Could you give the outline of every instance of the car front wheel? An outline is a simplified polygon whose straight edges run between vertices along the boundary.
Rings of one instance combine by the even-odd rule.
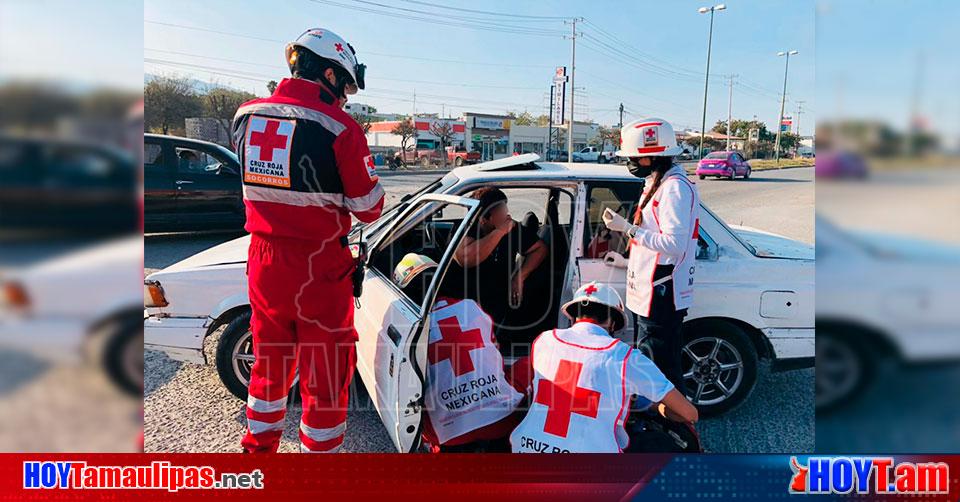
[[[828,412],[850,402],[865,389],[875,373],[875,368],[871,361],[875,358],[864,348],[864,343],[858,343],[858,337],[843,336],[827,327],[818,327],[816,338],[815,404],[817,412]]]
[[[743,179],[749,179],[749,178],[751,174],[751,168],[748,167],[745,172]]]
[[[703,416],[715,416],[734,409],[746,400],[755,387],[758,369],[758,355],[755,347],[747,334],[738,326],[722,321],[704,321],[685,328],[683,334],[685,344],[682,351],[681,364],[687,396]]]
[[[704,175],[699,175],[699,179],[702,180],[704,180],[706,176]]]

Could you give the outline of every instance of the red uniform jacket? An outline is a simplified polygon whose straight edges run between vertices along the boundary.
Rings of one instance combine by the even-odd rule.
[[[294,78],[282,80],[271,97],[252,100],[240,106],[233,121],[233,140],[243,171],[243,192],[246,209],[246,231],[258,236],[328,241],[345,236],[351,226],[351,213],[365,223],[379,218],[383,203],[384,191],[378,180],[363,130],[356,121],[340,108],[326,88],[315,82]]]

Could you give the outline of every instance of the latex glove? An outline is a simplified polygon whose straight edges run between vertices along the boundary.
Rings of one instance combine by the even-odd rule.
[[[628,268],[628,260],[623,256],[619,253],[615,251],[609,251],[603,257],[604,261],[607,265],[612,266],[618,268]]]
[[[609,208],[606,208],[602,216],[603,223],[608,229],[622,233],[627,233],[634,227],[631,223],[623,217]]]

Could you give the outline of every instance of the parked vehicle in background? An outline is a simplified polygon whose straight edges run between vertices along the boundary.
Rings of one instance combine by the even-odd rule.
[[[613,151],[602,151],[598,148],[593,146],[584,148],[578,152],[574,152],[573,157],[573,162],[593,162],[602,163],[615,162],[616,156]]]
[[[817,160],[815,164],[815,176],[819,179],[865,179],[869,173],[869,169],[867,164],[863,157],[856,153],[848,151],[837,151],[822,154]]]
[[[719,151],[710,153],[698,162],[696,173],[702,181],[707,176],[713,176],[727,178],[733,181],[737,176],[741,176],[745,179],[749,178],[751,172],[751,168],[749,164],[739,152],[731,151]]]
[[[70,233],[81,230],[84,234],[124,234],[139,231],[139,175],[134,159],[120,151],[100,145],[55,139],[0,136],[0,228],[21,230],[63,232]]]
[[[446,148],[448,164],[458,167],[469,164],[475,164],[481,160],[481,156],[480,152],[467,150],[465,147],[459,146],[458,147],[450,146]]]
[[[405,150],[399,150],[394,154],[393,161],[394,165],[398,167],[401,165],[420,165],[423,167],[428,167],[440,163],[440,153],[433,149],[418,149],[414,147],[409,147]]]
[[[552,149],[548,149],[545,155],[545,160],[551,162],[568,162],[568,152],[565,150]]]
[[[241,168],[237,156],[229,149],[213,143],[172,136],[144,134],[144,225],[147,232],[221,229],[225,230],[242,229],[245,222],[245,213],[242,197]]]

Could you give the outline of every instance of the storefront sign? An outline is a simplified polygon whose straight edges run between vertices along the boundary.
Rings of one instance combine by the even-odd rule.
[[[555,74],[553,78],[554,83],[552,100],[553,106],[551,112],[552,122],[555,124],[561,124],[564,122],[565,108],[565,87],[567,79],[566,72],[566,67],[562,66],[556,68]]]
[[[509,129],[509,119],[491,118],[474,117],[474,127],[484,129]]]

